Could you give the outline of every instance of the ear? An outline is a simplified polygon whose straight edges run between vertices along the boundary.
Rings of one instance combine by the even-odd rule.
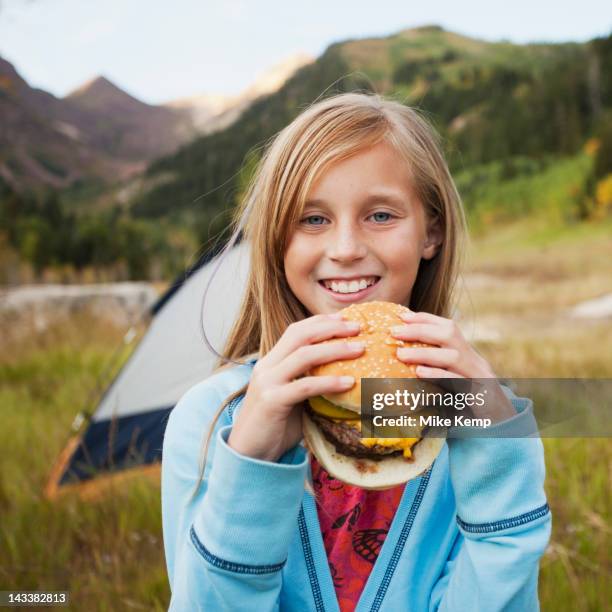
[[[427,219],[427,233],[422,252],[422,258],[428,260],[434,257],[437,253],[443,241],[443,234],[441,224],[439,218]]]

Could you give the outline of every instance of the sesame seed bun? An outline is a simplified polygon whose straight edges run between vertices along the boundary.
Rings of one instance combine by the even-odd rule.
[[[333,375],[349,375],[355,377],[355,385],[345,392],[323,394],[325,400],[361,415],[361,378],[416,378],[416,365],[403,363],[396,356],[397,347],[424,346],[428,344],[404,341],[393,337],[389,328],[405,323],[399,315],[410,310],[400,304],[378,301],[350,305],[341,311],[345,320],[359,321],[362,325],[359,335],[350,336],[349,341],[363,341],[366,346],[361,356],[355,359],[341,360],[316,366],[307,373],[312,376]],[[395,454],[377,460],[347,455],[341,452],[325,437],[317,424],[304,409],[302,419],[304,439],[307,447],[329,474],[346,483],[366,489],[383,490],[404,483],[424,473],[432,464],[444,445],[445,438],[423,437],[412,449],[412,457],[408,458]],[[346,342],[348,338],[333,338],[322,342]]]
[[[430,346],[426,344],[410,342],[395,338],[390,333],[390,327],[406,324],[399,316],[404,312],[411,312],[405,306],[390,302],[374,301],[350,305],[341,311],[344,319],[361,322],[360,334],[344,338],[332,338],[321,343],[350,342],[363,341],[366,345],[365,350],[359,358],[336,361],[319,365],[311,369],[308,374],[312,376],[334,375],[332,376],[349,375],[355,377],[356,383],[352,388],[342,393],[324,394],[323,397],[332,403],[361,414],[361,378],[416,378],[416,365],[406,364],[398,359],[396,353],[398,347]]]

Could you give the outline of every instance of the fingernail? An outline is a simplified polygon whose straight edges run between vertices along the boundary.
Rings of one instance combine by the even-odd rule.
[[[346,344],[350,350],[360,350],[364,348],[365,348],[365,344],[362,342],[350,342]]]
[[[350,385],[354,383],[355,381],[354,377],[350,376],[341,376],[340,379],[340,383],[343,385]]]
[[[406,348],[398,348],[397,353],[399,357],[406,357],[411,355],[412,348],[408,348],[404,347]]]
[[[399,316],[403,319],[410,319],[415,313],[411,311],[407,311],[409,312],[402,312]]]
[[[405,330],[403,326],[393,326],[395,327],[391,327],[391,333],[394,334],[400,334],[405,331]]]
[[[330,318],[335,319],[342,319],[343,315],[341,312],[338,312],[328,315]]]
[[[360,329],[361,325],[360,322],[354,321],[348,321],[346,324],[347,328],[351,330],[355,330]]]

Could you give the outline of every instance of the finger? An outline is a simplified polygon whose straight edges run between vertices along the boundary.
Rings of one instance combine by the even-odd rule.
[[[452,368],[456,367],[460,353],[456,349],[435,347],[403,347],[397,349],[397,358],[406,363],[415,363],[428,366],[444,368]]]
[[[446,344],[450,341],[451,337],[447,330],[441,326],[428,323],[415,324],[390,327],[390,332],[393,337],[405,340],[417,341],[442,346]]]
[[[416,374],[418,378],[464,378],[464,377],[457,373],[446,370],[439,368],[437,368],[419,365],[416,369]]]
[[[334,337],[344,337],[357,334],[360,328],[358,323],[341,319],[333,318],[328,315],[316,315],[289,325],[277,343],[265,357],[266,364],[273,367],[279,364],[301,346],[312,344]]]
[[[329,342],[310,345],[303,345],[297,349],[280,364],[277,365],[274,371],[274,379],[281,383],[293,380],[303,375],[315,366],[334,361],[353,359],[362,355],[365,349],[364,342],[357,345],[349,340],[345,341],[339,339]]]
[[[449,322],[449,319],[442,317],[426,312],[416,312],[410,311],[408,312],[402,312],[399,316],[402,320],[411,323],[429,323],[437,325],[446,324]]]
[[[336,393],[346,391],[354,386],[356,380],[351,376],[308,376],[296,380],[286,385],[279,387],[278,392],[278,402],[283,405],[294,405],[313,397],[327,393]]]

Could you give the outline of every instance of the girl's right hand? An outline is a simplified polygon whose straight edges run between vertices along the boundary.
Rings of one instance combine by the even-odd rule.
[[[302,402],[320,394],[346,391],[355,384],[354,377],[344,383],[341,376],[302,376],[311,368],[317,365],[338,360],[344,360],[360,356],[364,349],[363,342],[360,348],[350,347],[349,341],[320,344],[318,342],[334,337],[346,337],[359,333],[359,323],[342,319],[335,315],[315,315],[289,325],[275,346],[255,364],[242,407],[234,423],[227,444],[242,455],[262,460],[275,462],[287,451],[299,443],[302,438]]]

